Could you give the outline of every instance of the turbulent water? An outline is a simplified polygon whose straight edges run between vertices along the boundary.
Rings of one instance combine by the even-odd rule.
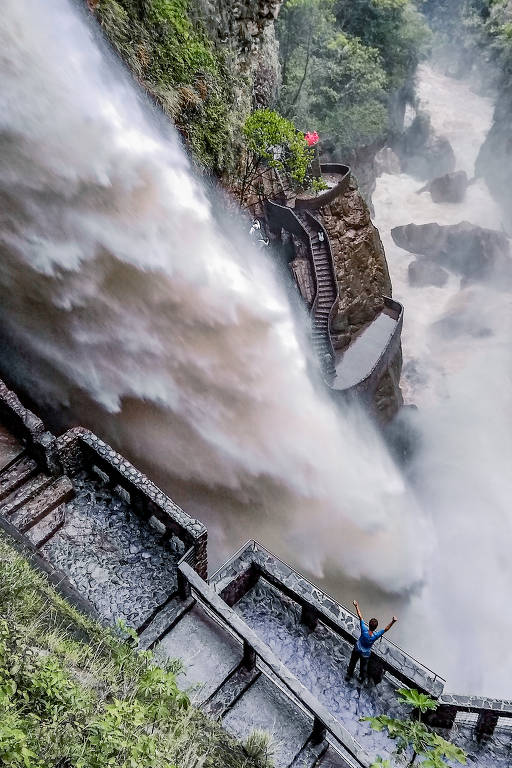
[[[506,646],[496,658],[496,625],[510,631],[504,598],[510,579],[510,519],[507,515],[507,463],[512,454],[506,416],[510,414],[509,357],[502,330],[508,316],[496,316],[505,299],[481,287],[460,293],[454,278],[445,290],[410,290],[404,280],[405,254],[389,248],[397,296],[407,301],[406,353],[429,379],[425,385],[408,378],[409,396],[423,406],[417,419],[424,436],[411,490],[363,413],[335,411],[308,379],[303,346],[272,265],[249,245],[243,234],[220,224],[214,206],[197,182],[174,132],[150,107],[115,60],[103,51],[85,17],[66,0],[4,0],[0,22],[0,214],[2,370],[62,424],[82,423],[93,428],[158,480],[186,509],[207,522],[216,560],[253,536],[335,589],[345,599],[354,596],[349,587],[373,593],[372,609],[382,594],[390,608],[401,604],[405,611],[396,636],[451,679],[449,687],[505,695]],[[449,216],[414,194],[417,185],[407,176],[381,178],[375,203],[384,237],[391,224]],[[491,324],[496,333],[488,338],[434,336],[432,327],[451,301],[466,301],[479,321]],[[475,129],[475,116],[463,105],[459,134]],[[474,144],[479,144],[490,119],[490,104],[478,98],[487,108]],[[471,199],[490,204],[485,189],[472,187]],[[432,109],[439,90],[463,87],[444,82],[433,89]],[[494,223],[491,207],[488,219],[477,209],[478,223]],[[426,72],[421,82],[425,88],[434,76]],[[454,221],[470,215],[453,211]]]
[[[465,221],[501,230],[501,211],[491,198],[483,179],[469,187],[465,202],[458,204],[434,204],[429,194],[416,195],[422,183],[405,174],[380,176],[374,198],[376,222],[384,242],[396,297],[407,307],[403,337],[404,359],[404,392],[407,400],[420,408],[411,418],[420,435],[420,448],[410,472],[421,504],[430,519],[436,541],[425,589],[409,605],[408,642],[424,658],[435,659],[436,665],[458,689],[510,697],[512,690],[512,650],[498,639],[512,633],[512,615],[508,607],[512,572],[512,516],[510,502],[510,468],[512,460],[512,348],[510,344],[512,325],[512,296],[493,281],[465,286],[452,274],[444,288],[409,286],[406,268],[415,257],[394,245],[389,229],[409,222],[451,224]],[[492,100],[473,92],[467,82],[454,80],[425,65],[420,71],[418,87],[422,107],[427,110],[437,131],[450,139],[456,154],[458,168],[473,176],[476,157],[492,121]]]
[[[285,296],[267,261],[235,230],[227,234],[215,221],[211,206],[194,177],[175,134],[144,101],[117,63],[102,52],[85,18],[65,0],[5,0],[0,23],[0,59],[3,76],[0,100],[0,174],[1,322],[6,343],[2,356],[2,369],[40,403],[62,411],[62,419],[89,425],[157,478],[175,498],[208,523],[215,557],[232,552],[243,540],[256,536],[319,577],[326,570],[384,582],[387,588],[405,590],[422,578],[424,561],[420,514],[410,515],[414,503],[378,435],[360,413],[340,414],[316,393],[306,373],[306,364]]]

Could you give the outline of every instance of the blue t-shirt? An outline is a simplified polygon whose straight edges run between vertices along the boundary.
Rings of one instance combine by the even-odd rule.
[[[381,630],[370,635],[368,625],[362,620],[360,620],[361,634],[355,646],[362,656],[366,658],[370,656],[373,643],[384,634],[384,630]]]

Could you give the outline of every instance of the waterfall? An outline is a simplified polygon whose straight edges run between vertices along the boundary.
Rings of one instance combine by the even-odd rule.
[[[374,198],[377,224],[385,245],[396,298],[407,306],[403,336],[405,397],[420,408],[410,415],[421,445],[410,472],[420,503],[430,520],[436,541],[424,590],[411,601],[403,639],[423,658],[436,659],[436,665],[448,678],[451,690],[482,693],[509,698],[512,687],[512,652],[507,644],[496,648],[497,638],[512,633],[512,615],[508,607],[512,572],[512,519],[510,503],[510,468],[512,457],[512,351],[509,340],[512,327],[512,300],[509,289],[493,280],[465,285],[453,273],[444,287],[410,287],[407,277],[408,264],[416,257],[394,245],[390,235],[391,227],[412,223],[454,224],[463,221],[501,230],[501,212],[481,178],[469,187],[464,203],[434,204],[429,194],[415,194],[423,183],[404,173],[379,177]],[[478,151],[492,122],[493,100],[472,90],[469,83],[445,76],[430,65],[419,68],[418,93],[421,105],[431,116],[434,128],[452,142],[458,167],[472,177]]]
[[[359,411],[341,412],[316,391],[306,372],[306,362],[285,295],[267,258],[252,248],[243,233],[221,227],[212,204],[195,177],[174,130],[158,115],[101,42],[83,12],[66,0],[5,0],[0,27],[0,54],[3,74],[0,101],[0,197],[2,369],[41,406],[51,404],[64,422],[88,425],[158,480],[172,496],[209,525],[214,559],[228,554],[249,537],[256,537],[318,578],[327,572],[378,583],[389,590],[407,590],[422,579],[428,536],[410,493],[376,431]]]
[[[375,198],[378,223],[386,244],[397,298],[406,304],[405,355],[421,374],[406,377],[408,398],[421,406],[414,421],[423,439],[409,478],[402,477],[374,428],[360,411],[335,409],[308,377],[303,343],[273,265],[235,228],[227,229],[216,214],[215,197],[204,193],[174,131],[145,98],[102,42],[83,11],[65,0],[4,0],[0,25],[1,86],[0,91],[0,320],[2,328],[1,371],[64,425],[81,423],[92,428],[151,475],[188,511],[208,523],[214,560],[232,552],[244,540],[253,536],[333,589],[344,601],[366,594],[366,607],[381,616],[383,600],[401,616],[393,637],[449,678],[449,689],[506,696],[510,691],[511,650],[496,638],[512,630],[507,601],[511,579],[508,474],[512,452],[510,423],[510,303],[507,295],[488,284],[462,290],[453,276],[444,289],[411,289],[404,278],[411,256],[393,246],[388,231],[396,224],[464,219],[495,227],[499,217],[481,181],[470,189],[467,209],[433,206],[428,197],[414,195],[418,184],[407,175],[381,177]],[[431,87],[429,106],[435,119],[443,111],[436,97],[444,98],[459,148],[480,143],[490,120],[490,103],[467,88],[424,69],[421,84]],[[465,302],[491,334],[436,335],[436,325],[452,302]],[[475,110],[463,99],[479,100]]]

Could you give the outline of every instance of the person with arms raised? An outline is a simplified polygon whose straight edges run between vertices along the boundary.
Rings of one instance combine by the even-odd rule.
[[[378,621],[372,617],[367,625],[364,620],[358,604],[357,600],[353,601],[360,622],[361,634],[355,645],[350,658],[345,679],[348,683],[354,673],[357,662],[359,661],[359,681],[363,683],[367,676],[369,659],[370,659],[373,644],[386,632],[390,629],[397,620],[397,616],[393,616],[392,620],[383,630],[377,631]]]

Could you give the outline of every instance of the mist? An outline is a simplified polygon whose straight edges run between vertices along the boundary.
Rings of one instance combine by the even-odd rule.
[[[43,9],[37,0],[8,0],[0,27],[0,48],[5,74],[1,98],[1,139],[5,161],[0,172],[2,271],[0,281],[4,371],[39,404],[95,430],[152,475],[178,501],[188,501],[186,509],[212,525],[213,559],[232,552],[247,536],[263,536],[265,543],[320,578],[329,562],[341,573],[378,582],[383,579],[381,564],[386,558],[385,586],[393,591],[408,589],[422,580],[424,543],[421,514],[409,515],[414,501],[375,429],[361,412],[342,413],[316,391],[306,372],[306,361],[285,293],[266,259],[238,232],[223,233],[173,131],[162,123],[114,60],[101,51],[85,21],[66,0],[51,0]]]
[[[402,383],[406,402],[419,408],[408,413],[407,422],[418,440],[413,460],[407,471],[418,500],[431,524],[435,541],[424,589],[410,601],[405,637],[418,654],[447,677],[451,689],[466,693],[477,691],[508,698],[512,689],[512,656],[506,648],[498,665],[495,658],[495,635],[512,631],[512,617],[507,608],[509,587],[512,582],[512,566],[509,555],[512,542],[512,520],[509,501],[512,440],[509,427],[512,415],[512,352],[509,344],[512,327],[512,300],[509,286],[492,273],[486,281],[468,282],[451,273],[445,287],[412,287],[408,280],[408,265],[416,256],[397,247],[390,236],[391,227],[412,223],[454,224],[463,221],[500,230],[503,214],[481,177],[469,187],[464,203],[435,204],[428,194],[415,194],[423,183],[406,174],[380,176],[374,198],[376,221],[385,245],[395,296],[407,306],[403,337],[404,366]],[[478,152],[492,122],[493,100],[474,91],[469,81],[447,77],[432,63],[420,67],[418,82],[419,105],[429,113],[435,130],[449,139],[456,154],[457,168],[473,176]]]

